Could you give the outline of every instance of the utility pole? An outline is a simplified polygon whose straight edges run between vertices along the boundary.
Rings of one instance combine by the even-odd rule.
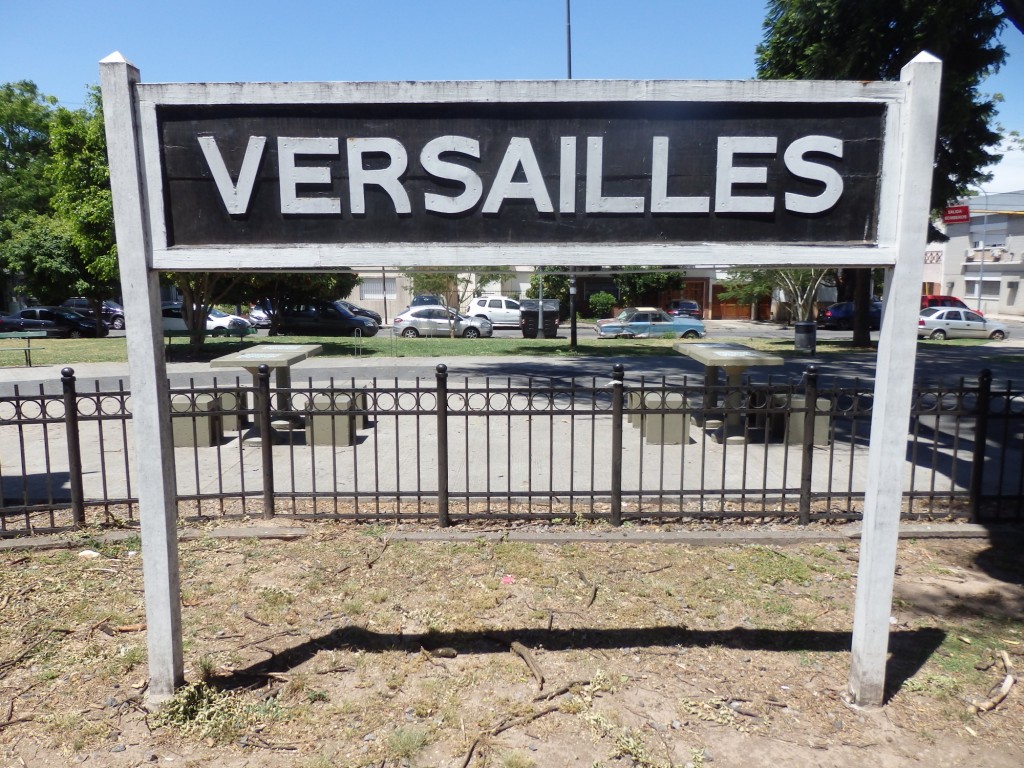
[[[576,282],[575,267],[570,267],[569,282],[569,303],[570,331],[570,351],[577,351]],[[566,25],[567,79],[572,80],[572,57],[571,34],[571,0],[566,0]]]

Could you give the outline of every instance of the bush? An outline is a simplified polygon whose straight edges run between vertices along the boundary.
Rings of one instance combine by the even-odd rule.
[[[593,315],[598,318],[610,317],[612,308],[615,306],[617,299],[611,294],[603,291],[591,295],[588,300],[589,307]]]

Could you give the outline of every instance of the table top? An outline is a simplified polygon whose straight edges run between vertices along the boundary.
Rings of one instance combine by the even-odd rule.
[[[687,356],[707,366],[716,366],[725,368],[734,367],[744,367],[754,365],[784,365],[784,357],[756,350],[741,344],[733,343],[700,342],[696,343],[676,343],[673,348],[679,353]]]
[[[216,368],[235,368],[240,367],[250,370],[255,370],[261,365],[266,365],[271,369],[291,366],[295,363],[317,354],[322,351],[322,345],[312,344],[261,344],[210,360],[210,366]]]

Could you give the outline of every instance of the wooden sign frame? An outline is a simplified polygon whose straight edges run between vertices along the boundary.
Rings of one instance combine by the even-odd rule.
[[[863,707],[882,703],[903,480],[904,455],[916,350],[916,322],[926,237],[942,63],[924,52],[904,68],[899,82],[737,81],[550,81],[546,82],[149,84],[140,82],[139,72],[117,52],[99,62],[123,296],[125,300],[135,436],[140,511],[147,618],[151,701],[166,699],[183,681],[175,476],[170,431],[169,396],[162,340],[158,276],[159,271],[317,271],[364,266],[476,266],[515,263],[556,263],[570,265],[728,265],[745,267],[834,266],[888,268],[885,318],[880,336],[849,686],[849,701]],[[808,105],[882,105],[884,112],[874,230],[857,242],[827,243],[762,240],[751,242],[669,241],[654,235],[647,242],[495,242],[387,241],[181,244],[170,241],[165,197],[169,182],[160,137],[162,114],[195,108],[320,110],[338,105],[427,104],[465,108],[498,102],[536,109],[545,104],[745,104],[806,109]],[[725,168],[739,189],[764,183],[763,173]],[[241,169],[230,172],[225,159],[220,190],[240,185]],[[520,194],[519,181],[509,173],[504,178],[509,194]],[[323,180],[323,176],[290,169],[293,178]],[[538,210],[541,184],[528,187]],[[572,206],[571,194],[558,196],[559,205]],[[528,169],[521,153],[519,173]]]

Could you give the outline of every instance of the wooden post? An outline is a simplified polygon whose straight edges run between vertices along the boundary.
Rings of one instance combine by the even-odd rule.
[[[179,570],[177,542],[176,485],[170,419],[170,398],[163,347],[158,272],[149,268],[151,259],[145,191],[142,187],[141,151],[134,88],[140,73],[117,52],[99,62],[121,283],[126,316],[132,318],[126,327],[129,369],[131,378],[141,532],[148,646],[149,685],[148,697],[155,705],[169,697],[183,680]]]
[[[880,707],[884,701],[885,673],[905,465],[907,426],[909,422],[917,342],[916,325],[926,243],[942,62],[923,52],[902,69],[901,80],[908,88],[901,112],[896,146],[902,157],[898,190],[896,227],[897,255],[888,293],[878,348],[876,387],[872,418],[861,545],[856,596],[848,696],[851,704],[866,707]]]

